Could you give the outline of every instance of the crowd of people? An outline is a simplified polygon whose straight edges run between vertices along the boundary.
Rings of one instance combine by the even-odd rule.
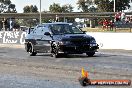
[[[123,24],[132,23],[132,16],[126,16],[124,12],[117,12],[115,15],[114,19],[106,19],[106,18],[100,21],[99,20],[99,24],[101,24],[103,29],[108,29],[113,30],[113,28],[115,25],[115,23],[122,22]]]
[[[100,21],[99,20],[99,24],[101,24],[103,29],[108,29],[109,27],[111,31],[112,30],[114,26],[114,24],[113,20],[110,20],[104,19]]]

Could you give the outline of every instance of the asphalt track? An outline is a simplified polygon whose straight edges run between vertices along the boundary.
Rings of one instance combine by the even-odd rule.
[[[85,54],[81,55],[69,55],[68,57],[56,58],[50,57],[50,54],[39,54],[36,56],[29,56],[29,54],[25,52],[24,47],[23,45],[1,45],[0,48],[0,88],[81,88],[83,87],[79,84],[78,79],[81,75],[81,69],[82,67],[89,72],[89,78],[92,79],[128,79],[132,80],[132,51],[124,50],[100,50],[96,53],[94,57],[87,57]],[[132,88],[132,84],[131,86],[91,86],[85,87],[88,88]]]

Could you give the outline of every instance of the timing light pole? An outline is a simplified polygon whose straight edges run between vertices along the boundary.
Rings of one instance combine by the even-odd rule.
[[[40,1],[40,19],[39,20],[41,25],[41,0]]]
[[[114,13],[115,11],[115,0],[114,1]]]

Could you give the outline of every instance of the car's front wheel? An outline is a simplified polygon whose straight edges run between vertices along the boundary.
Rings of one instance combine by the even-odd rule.
[[[30,56],[36,56],[37,52],[33,51],[34,52],[30,52]]]
[[[90,57],[94,56],[95,52],[87,52],[86,55],[88,55]]]
[[[58,58],[60,55],[58,52],[58,47],[54,45],[52,45],[51,49],[52,47],[51,52],[52,57]]]

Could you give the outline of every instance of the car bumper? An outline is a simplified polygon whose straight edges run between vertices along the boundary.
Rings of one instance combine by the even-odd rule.
[[[98,44],[90,44],[88,45],[60,45],[59,48],[59,52],[62,53],[74,54],[78,54],[90,52],[97,52],[97,48],[98,50],[99,48]]]

